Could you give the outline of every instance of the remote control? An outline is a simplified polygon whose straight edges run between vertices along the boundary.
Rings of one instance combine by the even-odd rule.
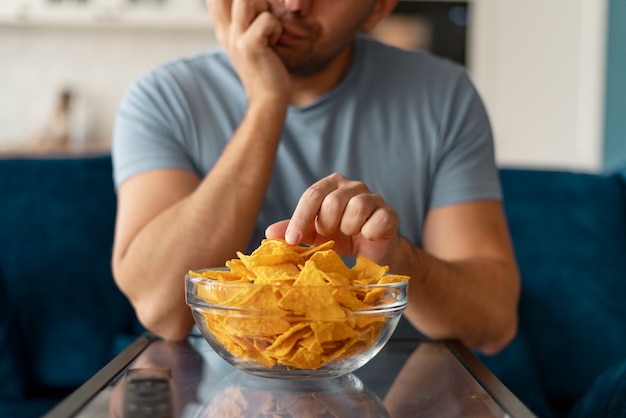
[[[171,378],[171,369],[147,369],[129,369],[126,374],[124,383],[123,396],[123,418],[173,418],[173,402]]]

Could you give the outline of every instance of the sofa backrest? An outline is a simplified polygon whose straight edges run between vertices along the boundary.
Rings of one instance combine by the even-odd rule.
[[[0,346],[0,353],[10,353],[13,357],[12,370],[21,370],[21,376],[13,376],[16,385],[20,384],[24,397],[71,391],[84,382],[106,364],[129,339],[140,331],[130,304],[117,288],[112,277],[110,265],[116,208],[116,198],[113,187],[111,157],[106,156],[42,159],[20,158],[0,160],[0,269],[3,274],[0,288],[4,289],[6,302],[0,309],[0,318],[6,317],[4,341],[5,347]],[[15,395],[19,387],[13,385],[0,394],[0,398]],[[10,382],[11,376],[0,376]]]
[[[500,355],[484,359],[488,366],[530,406],[544,401],[557,413],[568,410],[604,370],[626,358],[626,171],[606,175],[569,172],[504,169],[501,173],[505,206],[522,280],[522,292],[519,310],[520,326],[517,340]]]

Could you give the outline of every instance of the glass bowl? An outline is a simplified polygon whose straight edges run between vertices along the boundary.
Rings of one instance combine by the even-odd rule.
[[[226,282],[187,274],[185,278],[187,304],[191,307],[195,321],[204,337],[217,353],[236,368],[253,375],[278,378],[338,377],[352,372],[365,364],[377,354],[391,337],[406,306],[408,281],[388,283],[341,286],[295,286],[280,284],[265,284]]]

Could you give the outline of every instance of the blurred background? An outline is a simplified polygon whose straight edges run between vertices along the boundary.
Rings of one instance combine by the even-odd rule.
[[[393,15],[379,26],[373,35],[404,48],[426,49],[465,65],[484,100],[494,128],[498,163],[502,166],[562,168],[584,171],[610,170],[626,162],[626,20],[626,0],[497,0],[439,1],[401,0]],[[0,0],[0,155],[28,152],[108,152],[116,107],[126,87],[139,75],[155,66],[176,58],[200,52],[216,44],[204,0]]]

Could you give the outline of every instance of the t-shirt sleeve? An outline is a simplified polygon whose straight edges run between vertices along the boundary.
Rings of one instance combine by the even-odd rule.
[[[112,154],[114,173],[114,180],[116,188],[132,176],[151,170],[170,168],[193,171],[193,166],[181,143],[185,137],[185,116],[182,94],[173,80],[169,80],[166,74],[157,77],[153,71],[141,77],[130,86],[123,96],[117,111],[112,140]]]
[[[492,130],[486,110],[478,93],[464,71],[453,87],[441,127],[440,137],[441,141],[440,156],[433,181],[430,208],[434,208],[456,203],[479,200],[501,200],[502,196],[498,169],[496,165]]]

